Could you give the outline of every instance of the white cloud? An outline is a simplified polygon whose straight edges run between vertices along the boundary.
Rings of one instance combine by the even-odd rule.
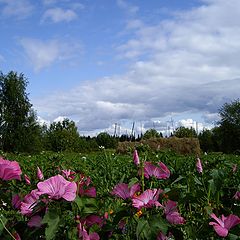
[[[42,41],[38,39],[24,38],[20,40],[20,44],[21,44],[24,50],[29,61],[33,66],[35,71],[39,71],[44,68],[48,67],[54,63],[56,63],[68,60],[69,61],[73,59],[77,58],[82,51],[82,47],[78,44],[71,41],[69,42],[64,42],[56,39],[47,41]]]
[[[137,20],[126,26],[130,31],[134,31],[134,35],[124,44],[118,47],[119,55],[123,58],[131,58],[132,62],[127,73],[122,75],[99,79],[95,82],[85,82],[70,92],[58,93],[46,99],[35,101],[38,112],[49,112],[52,118],[61,115],[65,115],[77,120],[81,129],[90,130],[106,128],[115,122],[126,120],[145,121],[149,119],[166,117],[172,113],[198,113],[205,116],[205,122],[208,117],[217,113],[222,104],[239,97],[240,81],[240,63],[239,59],[240,53],[240,4],[239,0],[217,1],[205,1],[203,6],[177,14],[173,20],[162,21],[155,25],[149,25]],[[124,7],[126,2],[120,1],[118,3]]]
[[[138,6],[133,5],[128,2],[124,0],[117,0],[117,5],[128,13],[128,14],[133,15],[137,13],[139,9]]]
[[[44,14],[43,15],[41,22],[46,22],[49,18],[52,22],[56,23],[63,22],[63,21],[68,22],[75,20],[78,16],[77,15],[73,10],[69,9],[64,9],[57,7],[58,8],[53,8],[46,10]]]
[[[3,16],[8,17],[14,17],[19,19],[23,19],[28,17],[33,11],[34,8],[30,1],[26,0],[0,0],[0,5],[3,4],[3,6],[0,11]]]

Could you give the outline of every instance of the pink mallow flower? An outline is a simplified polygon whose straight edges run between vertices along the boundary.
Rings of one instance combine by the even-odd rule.
[[[39,192],[40,195],[46,194],[48,195],[50,199],[58,199],[63,198],[68,201],[73,201],[76,197],[77,186],[75,182],[70,182],[66,180],[63,176],[59,175],[55,176],[54,176],[42,182],[39,182],[37,185]]]
[[[42,225],[41,221],[42,223],[42,217],[38,215],[34,215],[36,216],[32,216],[29,221],[28,220],[27,226],[32,227],[40,228]]]
[[[160,232],[157,236],[157,239],[155,240],[165,240],[172,239],[172,237],[171,239],[172,235],[170,232],[167,237],[164,233]]]
[[[62,170],[62,173],[64,177],[70,180],[73,180],[75,178],[75,174],[77,174],[73,171],[69,170]]]
[[[168,201],[164,203],[164,212],[166,216],[167,221],[172,224],[183,224],[185,223],[185,219],[184,218],[180,216],[180,214],[177,209],[177,203],[171,200],[168,200]]]
[[[78,183],[78,193],[80,196],[84,196],[91,197],[95,198],[97,193],[96,190],[96,188],[92,186],[93,187],[88,186],[91,184],[91,180],[90,177],[86,177],[83,175],[81,175],[81,177]]]
[[[78,236],[80,240],[100,240],[100,239],[99,235],[95,232],[88,234],[87,230],[85,228],[82,224],[83,223],[79,223],[77,226],[78,232]]]
[[[159,167],[154,165],[150,162],[145,162],[144,165],[144,176],[148,179],[150,177],[156,177],[158,179],[166,179],[170,177],[170,172],[169,170],[164,163],[160,162],[158,163],[159,165]]]
[[[223,214],[221,218],[217,218],[215,214],[213,212],[210,216],[217,222],[210,222],[209,225],[212,225],[217,234],[221,237],[226,237],[228,235],[228,231],[235,226],[239,224],[240,224],[240,218],[238,216],[231,214],[227,217],[226,218]]]
[[[14,179],[21,180],[21,176],[22,172],[20,168],[19,163],[15,161],[11,161],[0,158],[0,179],[5,180],[10,180]]]
[[[32,190],[31,193],[27,194],[24,198],[22,204],[21,202],[20,213],[21,211],[22,215],[25,215],[30,216],[32,214],[33,208],[37,205],[37,201],[39,198],[38,190],[36,189],[34,190]]]
[[[13,208],[18,209],[19,210],[21,206],[21,200],[18,194],[15,194],[12,198],[12,204]]]
[[[202,164],[200,158],[197,158],[196,167],[196,168],[198,172],[198,173],[202,173],[203,171]]]
[[[240,200],[240,191],[237,191],[233,197],[235,200]]]
[[[120,183],[118,184],[117,184],[114,188],[112,192],[112,195],[118,196],[119,197],[125,200],[125,199],[133,197],[136,192],[140,191],[140,185],[137,183],[133,185],[130,187],[129,188],[128,184],[124,183]]]
[[[140,161],[137,150],[134,150],[133,156],[133,160],[135,165],[139,165],[140,163]]]
[[[28,177],[25,173],[24,175],[24,178],[27,185],[31,185],[31,182],[29,176]]]
[[[159,196],[162,191],[163,193],[163,190],[159,189],[147,189],[149,190],[145,190],[141,195],[137,196],[133,196],[132,199],[132,203],[133,207],[140,209],[144,207],[145,208],[151,208],[154,206],[158,207],[162,207],[162,206],[158,201]]]
[[[44,178],[43,174],[40,168],[38,166],[37,168],[37,177],[39,180],[43,180]]]

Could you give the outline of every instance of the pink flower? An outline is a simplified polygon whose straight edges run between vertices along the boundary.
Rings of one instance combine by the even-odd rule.
[[[95,215],[90,215],[88,216],[83,220],[81,222],[86,224],[86,226],[90,228],[92,225],[96,224],[101,228],[103,226],[104,220],[102,217]]]
[[[26,182],[27,185],[31,185],[31,182],[29,177],[25,174],[24,173],[24,178]]]
[[[199,173],[202,173],[203,171],[201,160],[198,158],[197,157],[196,168]]]
[[[37,168],[37,177],[39,180],[43,180],[44,178],[43,174],[40,168],[38,166]]]
[[[37,201],[39,198],[38,190],[36,189],[34,190],[32,190],[31,193],[27,194],[24,198],[22,203],[21,204],[20,210],[23,216],[24,215],[30,216],[32,214],[33,208],[37,205]]]
[[[164,179],[169,178],[170,174],[170,172],[166,165],[161,162],[157,163],[159,164],[159,167],[158,167],[154,165],[150,162],[145,162],[144,165],[144,175],[147,179],[152,176],[157,178],[158,179]]]
[[[12,235],[14,236],[15,240],[21,240],[21,239],[20,235],[16,232]]]
[[[20,209],[21,204],[21,200],[18,194],[15,194],[12,198],[12,206],[16,209]]]
[[[114,195],[115,195],[125,200],[125,199],[133,197],[133,196],[136,192],[140,191],[140,185],[137,183],[130,187],[129,188],[128,184],[124,183],[120,183],[116,185],[113,190],[111,194]]]
[[[89,187],[90,183],[91,185],[91,181],[90,177],[86,177],[82,175],[80,181],[78,183],[78,194],[81,196],[86,196],[95,198],[96,196],[96,188],[94,187]]]
[[[0,179],[5,180],[10,180],[14,179],[21,180],[21,176],[22,172],[18,163],[19,162],[6,160],[2,158],[0,158]]]
[[[140,163],[140,162],[137,150],[134,150],[133,156],[133,160],[135,165],[139,165]]]
[[[55,176],[54,176],[42,182],[39,182],[37,185],[39,192],[40,195],[45,194],[46,194],[52,199],[58,199],[63,198],[68,201],[73,201],[76,197],[77,186],[75,182],[70,182],[66,180],[63,176],[59,175]]]
[[[88,234],[87,230],[85,228],[82,224],[83,223],[79,223],[77,226],[78,231],[78,235],[79,239],[84,240],[100,240],[100,239],[99,235],[95,232]]]
[[[62,172],[63,176],[70,180],[73,180],[75,178],[74,174],[75,176],[75,172],[70,170],[62,170]]]
[[[158,202],[159,194],[164,191],[160,189],[152,189],[154,190],[149,189],[147,190],[145,190],[141,195],[137,196],[133,196],[132,200],[133,204],[132,205],[136,208],[140,209],[144,207],[146,208],[150,208],[154,206],[161,207],[163,206]]]
[[[235,226],[239,224],[240,224],[240,218],[238,216],[231,214],[227,217],[226,218],[223,214],[221,218],[217,218],[215,214],[213,212],[210,216],[217,222],[210,222],[209,225],[212,225],[217,234],[221,237],[226,237],[228,235],[228,231]]]
[[[42,217],[38,216],[40,215],[36,215],[32,217],[31,218],[28,222],[27,224],[29,227],[33,227],[40,228],[42,225],[41,220],[42,222]]]
[[[237,191],[233,197],[235,200],[240,200],[240,191]]]
[[[237,172],[237,164],[233,164],[232,169],[233,173]]]
[[[167,221],[172,224],[183,224],[185,223],[185,219],[182,217],[180,215],[177,209],[177,203],[171,200],[168,200],[164,205],[164,212],[166,216]]]
[[[171,238],[172,236],[172,234],[171,233],[167,234],[169,235],[167,236],[161,232],[157,235],[157,239],[155,240],[167,240]]]

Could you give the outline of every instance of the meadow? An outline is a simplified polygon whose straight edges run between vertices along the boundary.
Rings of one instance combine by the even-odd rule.
[[[86,154],[76,153],[62,153],[42,152],[38,155],[10,154],[1,153],[0,168],[1,201],[0,206],[0,239],[45,239],[49,240],[54,239],[117,239],[149,239],[178,239],[240,239],[240,156],[215,153],[198,156],[189,156],[178,155],[170,151],[138,151],[129,150],[128,154],[121,155],[109,150],[102,148],[98,152]]]

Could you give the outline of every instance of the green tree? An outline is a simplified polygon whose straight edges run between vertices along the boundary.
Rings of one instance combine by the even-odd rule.
[[[114,137],[110,135],[106,132],[103,132],[98,134],[96,139],[98,146],[104,146],[106,148],[116,148],[118,142],[117,138]]]
[[[65,118],[63,121],[53,122],[48,129],[46,134],[48,149],[54,151],[58,152],[61,151],[79,151],[79,149],[80,137],[76,126],[74,121],[68,120],[70,119]]]
[[[162,137],[163,136],[159,134],[156,129],[149,129],[144,133],[143,138],[143,139],[158,138]]]
[[[0,125],[1,147],[4,151],[11,152],[16,152],[32,151],[39,150],[40,144],[40,127],[36,120],[36,116],[33,110],[27,94],[26,89],[28,82],[24,75],[11,71],[5,76],[1,71],[0,76]]]
[[[240,151],[240,100],[238,99],[229,103],[225,103],[221,108],[219,111],[220,119],[219,124],[219,128],[220,136],[222,139],[222,143],[221,147],[223,152],[230,153],[236,151]]]
[[[192,128],[189,128],[182,126],[178,128],[177,128],[174,133],[174,137],[175,136],[179,138],[189,137],[192,138],[197,137],[197,134],[194,128],[190,127]]]

